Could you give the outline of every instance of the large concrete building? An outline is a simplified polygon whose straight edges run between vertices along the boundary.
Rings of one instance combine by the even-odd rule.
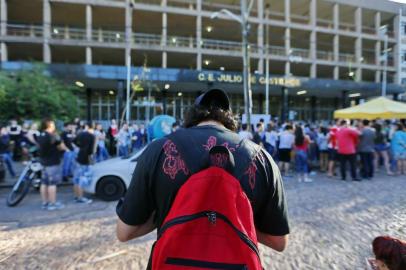
[[[212,87],[222,87],[230,93],[234,111],[240,114],[244,112],[242,81],[242,57],[241,31],[239,23],[224,14],[212,20],[211,15],[218,10],[227,9],[236,14],[240,14],[240,0],[0,0],[1,25],[0,32],[2,69],[15,70],[27,67],[32,60],[47,63],[52,74],[70,83],[76,83],[86,89],[82,104],[89,118],[100,120],[118,117],[124,103],[127,73],[126,66],[130,54],[132,66],[130,77],[142,82],[144,91],[137,91],[131,106],[131,119],[147,120],[163,111],[179,118],[200,92]],[[249,19],[250,25],[250,49],[254,113],[264,113],[265,103],[265,61],[270,60],[270,113],[274,116],[287,117],[289,111],[295,111],[298,119],[330,119],[333,110],[381,93],[382,77],[386,70],[388,84],[387,93],[396,98],[406,90],[401,86],[402,64],[406,49],[401,46],[401,34],[406,32],[402,18],[401,5],[387,0],[254,0]],[[388,44],[388,60],[385,66],[382,57],[385,37],[381,33],[382,26],[387,26]]]

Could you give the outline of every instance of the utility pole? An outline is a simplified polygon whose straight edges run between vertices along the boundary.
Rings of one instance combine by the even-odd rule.
[[[221,12],[222,13],[230,17],[234,20],[240,23],[241,27],[242,34],[243,68],[243,85],[244,97],[245,113],[247,120],[248,129],[251,130],[252,99],[250,64],[249,49],[249,44],[248,39],[250,27],[248,20],[250,11],[253,5],[254,0],[251,0],[247,7],[247,0],[240,0],[241,16],[239,16],[226,9],[221,9],[220,11],[212,13],[211,19],[217,18]]]
[[[266,11],[265,9],[266,15],[266,33],[265,31],[266,37],[266,48],[265,46],[266,53],[265,51],[266,59],[266,75],[265,96],[265,103],[266,101],[265,111],[266,115],[269,115],[269,75],[270,77],[269,70],[269,26],[268,22],[269,18],[270,5],[268,4],[266,4]]]
[[[251,77],[250,70],[249,47],[248,37],[249,33],[248,15],[247,2],[246,0],[241,0],[241,6],[242,28],[242,32],[243,54],[243,82],[244,92],[245,112],[247,119],[247,123],[250,131],[251,129],[251,124],[252,102]]]

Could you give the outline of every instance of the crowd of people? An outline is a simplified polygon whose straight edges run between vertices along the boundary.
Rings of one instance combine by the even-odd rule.
[[[147,143],[147,135],[145,127],[134,124],[130,126],[124,123],[120,129],[113,118],[106,132],[100,123],[94,124],[88,124],[78,118],[71,122],[65,123],[60,133],[56,130],[55,122],[50,119],[43,119],[40,129],[37,123],[19,125],[16,120],[11,120],[9,124],[0,128],[0,157],[6,166],[11,177],[16,178],[16,171],[13,165],[14,161],[22,161],[25,165],[32,155],[37,155],[44,168],[41,183],[42,208],[49,210],[61,209],[65,206],[56,200],[56,188],[58,183],[72,181],[74,185],[74,200],[78,203],[91,203],[92,201],[84,196],[83,187],[89,184],[92,176],[92,164],[106,160],[115,155],[125,157],[142,148]]]
[[[299,182],[313,182],[309,175],[317,172],[327,173],[328,177],[333,177],[337,175],[335,168],[339,168],[341,179],[347,180],[347,166],[349,164],[351,180],[358,181],[365,179],[372,179],[375,173],[382,167],[386,174],[392,176],[406,174],[406,136],[405,121],[361,120],[354,121],[338,120],[333,123],[327,124],[289,123],[279,124],[275,122],[266,123],[262,119],[250,133],[246,124],[242,124],[239,132],[240,138],[250,139],[258,144],[262,145],[279,164],[282,175],[287,178],[291,177],[290,170],[292,164],[295,169]]]

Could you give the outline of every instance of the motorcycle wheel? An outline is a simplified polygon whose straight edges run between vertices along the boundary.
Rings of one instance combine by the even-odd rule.
[[[11,207],[15,206],[19,203],[21,202],[28,192],[31,184],[31,180],[27,174],[22,181],[18,181],[13,188],[9,194],[6,201],[7,201],[7,206]]]

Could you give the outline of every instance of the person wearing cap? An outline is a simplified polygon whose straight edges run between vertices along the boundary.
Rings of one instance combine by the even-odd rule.
[[[282,251],[286,248],[289,229],[287,207],[283,185],[279,169],[267,151],[249,140],[242,140],[236,132],[238,127],[237,118],[232,112],[228,95],[221,89],[212,89],[198,97],[193,105],[185,115],[184,128],[178,130],[171,135],[154,141],[150,144],[138,159],[131,183],[124,198],[119,201],[116,211],[118,216],[117,227],[117,238],[124,242],[144,235],[161,226],[172,205],[178,190],[188,179],[192,175],[204,169],[209,156],[209,152],[212,147],[221,145],[227,147],[234,156],[236,168],[242,169],[242,177],[238,178],[242,188],[251,202],[257,234],[259,242],[277,251]],[[186,165],[191,164],[192,168]]]

